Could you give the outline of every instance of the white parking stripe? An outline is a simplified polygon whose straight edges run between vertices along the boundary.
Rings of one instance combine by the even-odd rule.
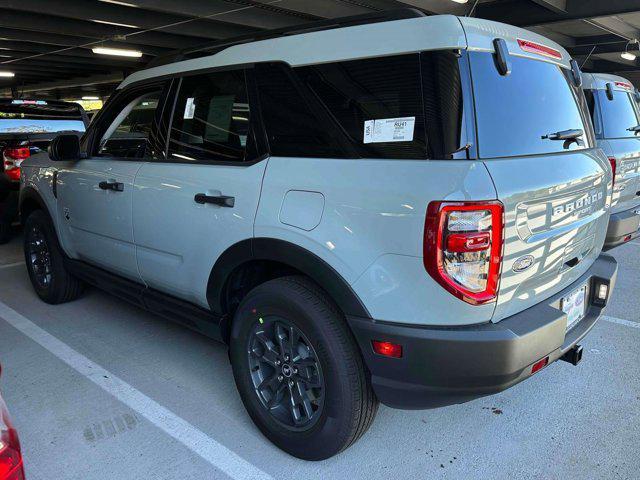
[[[606,321],[634,328],[640,329],[640,322],[635,322],[627,320],[614,317],[606,316],[602,316],[601,318]]]
[[[0,270],[18,266],[25,265],[25,262],[23,261],[19,262],[9,264],[1,265],[0,266]]]
[[[248,479],[273,480],[271,476],[259,469],[181,418],[108,371],[76,351],[0,301],[0,317],[88,379],[126,405],[133,409],[163,431],[181,443],[216,468],[235,479]]]

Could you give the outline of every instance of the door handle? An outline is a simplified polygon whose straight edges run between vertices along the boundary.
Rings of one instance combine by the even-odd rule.
[[[110,190],[120,192],[124,191],[124,184],[119,182],[113,182],[101,181],[98,185],[100,189],[105,190]]]
[[[194,196],[194,201],[199,204],[213,204],[225,207],[233,208],[235,204],[235,197],[221,195],[217,196],[213,196],[207,195],[203,193],[199,193]]]

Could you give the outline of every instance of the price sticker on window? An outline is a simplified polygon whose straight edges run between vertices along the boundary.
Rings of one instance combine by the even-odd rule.
[[[188,97],[186,103],[183,118],[186,119],[192,119],[194,118],[195,108],[195,104],[194,100],[196,100],[192,97]]]
[[[370,143],[396,142],[413,141],[414,128],[415,124],[415,117],[402,117],[400,118],[393,118],[369,120],[364,122],[364,137],[363,141],[365,144]]]

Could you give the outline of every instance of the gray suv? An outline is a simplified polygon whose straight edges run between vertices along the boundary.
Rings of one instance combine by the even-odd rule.
[[[582,353],[579,344],[604,311],[616,278],[616,261],[601,253],[609,220],[612,175],[607,157],[597,148],[576,65],[558,44],[526,30],[473,18],[422,15],[411,10],[393,18],[360,17],[251,40],[244,39],[185,54],[184,59],[136,72],[123,82],[82,138],[61,135],[51,144],[49,155],[34,156],[23,164],[20,209],[25,225],[25,254],[34,290],[51,305],[77,299],[84,284],[96,285],[120,297],[227,343],[237,388],[251,419],[272,442],[295,457],[322,460],[344,450],[367,431],[380,402],[399,409],[426,408],[463,402],[509,388],[561,358],[577,365]]]

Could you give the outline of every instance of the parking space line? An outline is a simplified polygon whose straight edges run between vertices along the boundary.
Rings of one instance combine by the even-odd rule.
[[[627,320],[614,317],[606,316],[602,316],[601,318],[606,321],[634,328],[640,329],[640,322],[635,322]]]
[[[1,265],[0,266],[0,270],[5,269],[6,269],[18,266],[25,265],[25,262],[23,261],[19,262],[17,262],[9,264]]]
[[[0,301],[0,317],[95,384],[135,411],[213,466],[234,479],[247,479],[274,480],[269,475],[213,439],[197,428],[111,373],[73,349],[57,338],[47,332],[22,315]]]

